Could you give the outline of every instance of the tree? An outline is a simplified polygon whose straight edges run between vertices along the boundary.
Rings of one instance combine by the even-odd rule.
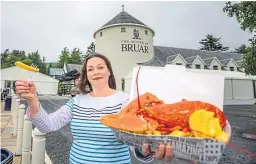
[[[255,32],[256,22],[256,1],[244,1],[237,3],[232,4],[230,1],[225,3],[225,8],[224,6],[223,11],[230,17],[234,17],[235,15],[238,22],[241,26],[241,29],[245,30],[249,30],[251,32]]]
[[[14,50],[12,51],[12,55],[13,55],[20,59],[21,60],[23,60],[27,58],[25,52],[26,51]]]
[[[1,69],[4,68],[5,68],[9,67],[14,66],[16,61],[20,61],[26,58],[25,53],[24,51],[15,50],[11,51],[8,49],[7,49],[2,53],[1,54]]]
[[[32,64],[36,66],[38,66],[36,67],[40,69],[38,70],[42,73],[46,74],[46,64],[43,62],[39,53],[38,50],[35,52],[33,52],[28,54],[28,58],[32,60]],[[44,60],[45,60],[44,56],[43,59]]]
[[[46,73],[48,76],[50,72],[50,68],[52,68],[52,66],[51,61],[48,66],[46,63],[46,71],[47,69]]]
[[[201,50],[214,51],[226,51],[230,48],[228,47],[224,47],[220,42],[221,38],[217,38],[212,35],[208,34],[207,34],[205,39],[203,39],[198,43],[202,44],[202,47],[200,48]]]
[[[37,66],[40,70],[41,73],[45,73],[46,71],[44,62],[42,62],[40,55],[38,51],[34,52],[28,54],[28,57],[25,52],[26,51],[15,50],[15,49],[11,51],[8,49],[7,49],[2,53],[1,54],[1,69],[4,68],[15,66],[15,62],[20,61],[28,65],[32,65],[33,64]],[[45,60],[45,58],[42,59]]]
[[[42,62],[40,64],[40,69],[43,71],[39,71],[45,74],[47,74],[47,67],[45,62],[46,60],[46,59],[43,55]]]
[[[95,52],[95,45],[93,41],[88,48],[87,46],[87,51],[85,55],[82,57],[85,58],[91,54],[91,53]]]
[[[46,59],[43,55],[43,63],[45,63]]]
[[[6,67],[8,60],[9,49],[7,49],[2,53],[1,54],[1,68],[6,68]]]
[[[33,61],[31,59],[27,58],[21,61],[21,62],[28,65],[32,65]]]
[[[64,65],[64,63],[75,64],[81,64],[82,62],[82,53],[83,55],[82,50],[81,52],[79,48],[75,48],[70,52],[68,48],[66,46],[61,52],[61,54],[59,58],[58,65],[59,68],[62,68]]]
[[[38,50],[35,52],[33,52],[28,54],[28,58],[32,60],[33,64],[39,66],[40,63],[42,63],[42,61],[39,53]]]
[[[81,64],[82,63],[82,59],[81,55],[83,54],[80,50],[79,48],[74,48],[72,51],[70,56],[69,63],[74,64]]]
[[[251,41],[251,46],[247,48],[247,52],[244,56],[243,54],[243,68],[245,69],[245,73],[248,75],[256,75],[256,39],[254,36],[254,41]]]
[[[25,51],[15,50],[9,51],[11,50],[7,49],[2,53],[1,54],[1,69],[3,68],[7,68],[15,65],[15,62],[20,61],[30,62],[27,59],[26,61],[27,57]]]
[[[8,56],[7,60],[8,58],[8,62],[6,63],[8,67],[13,66],[16,64],[14,63],[20,60],[17,56],[13,55],[9,55],[11,56]]]
[[[61,52],[61,56],[60,54],[58,64],[61,69],[63,67],[65,62],[68,62],[70,58],[70,54],[68,49],[67,48],[66,46]]]
[[[251,39],[249,39],[251,45],[247,48],[246,52],[247,51],[243,56],[243,66],[247,75],[256,75],[256,33],[256,1],[244,1],[237,3],[231,3],[230,1],[225,3],[225,7],[223,8],[223,12],[228,13],[226,14],[230,17],[234,17],[235,16],[243,31],[247,30],[255,36]]]
[[[247,53],[247,46],[244,44],[242,45],[236,49],[235,48],[235,53],[240,53],[244,54]]]

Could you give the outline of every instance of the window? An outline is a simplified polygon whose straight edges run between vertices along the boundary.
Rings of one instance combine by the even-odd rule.
[[[122,91],[126,90],[125,89],[125,79],[123,78],[121,79],[122,83]]]
[[[230,71],[234,71],[234,67],[230,67]]]
[[[218,70],[218,66],[213,66],[213,70]]]
[[[6,88],[10,88],[11,86],[11,81],[5,81],[5,86]]]
[[[102,32],[100,32],[100,36],[102,36]]]
[[[176,63],[176,65],[182,65],[182,63]]]
[[[200,64],[196,64],[195,67],[196,69],[200,69],[201,67],[201,65]]]
[[[146,29],[145,31],[145,35],[148,35],[148,31]]]
[[[121,28],[121,32],[126,32],[126,30],[123,26],[123,28]]]

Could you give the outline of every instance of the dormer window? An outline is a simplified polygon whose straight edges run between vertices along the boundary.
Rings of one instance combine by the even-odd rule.
[[[100,32],[100,38],[102,36],[102,32]]]
[[[234,71],[234,67],[230,67],[230,71]]]
[[[201,67],[201,65],[199,64],[197,64],[195,65],[196,69],[200,69]]]
[[[145,31],[145,35],[148,35],[148,31],[146,29]]]
[[[213,66],[213,70],[218,70],[218,66]]]
[[[123,28],[121,28],[121,32],[126,32],[126,30],[123,26]]]

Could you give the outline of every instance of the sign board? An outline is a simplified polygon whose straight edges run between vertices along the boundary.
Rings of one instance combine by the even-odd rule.
[[[132,52],[147,53],[147,54],[149,53],[148,50],[148,43],[141,40],[141,38],[139,36],[139,31],[138,29],[134,29],[133,34],[133,38],[132,36],[131,40],[121,40],[121,52]]]

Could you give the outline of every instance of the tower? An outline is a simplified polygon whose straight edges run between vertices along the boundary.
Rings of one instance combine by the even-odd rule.
[[[112,65],[115,77],[116,77],[117,89],[121,89],[121,79],[125,77],[130,72],[131,72],[133,67],[137,65],[137,63],[145,62],[149,60],[153,57],[154,50],[153,45],[153,39],[155,32],[149,27],[126,12],[124,11],[124,7],[122,4],[122,11],[112,19],[100,28],[93,34],[95,41],[95,51],[104,55],[108,57]]]

